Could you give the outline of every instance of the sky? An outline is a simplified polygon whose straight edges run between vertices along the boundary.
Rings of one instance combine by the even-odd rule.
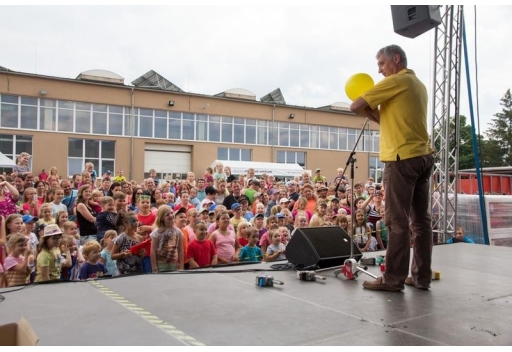
[[[199,1],[189,1],[189,5],[154,6],[34,6],[0,5],[0,66],[16,71],[75,79],[81,72],[93,69],[105,69],[116,73],[125,78],[126,85],[150,70],[154,70],[187,92],[212,95],[234,88],[243,88],[255,93],[257,100],[277,88],[281,90],[288,105],[320,107],[337,102],[350,102],[344,88],[347,79],[355,73],[367,73],[377,82],[383,78],[378,73],[375,55],[380,48],[390,44],[400,45],[406,52],[409,66],[425,84],[431,97],[433,82],[434,30],[412,39],[394,33],[390,5],[336,5],[331,1],[318,0],[312,5],[299,1],[269,1],[264,0],[243,5],[228,1],[215,6]],[[468,6],[464,7],[474,110],[480,117],[480,131],[484,132],[496,113],[501,112],[500,100],[512,84],[512,55],[506,55],[512,26],[512,6]],[[462,53],[460,104],[460,113],[470,117],[464,58]],[[477,93],[479,105],[476,111]]]

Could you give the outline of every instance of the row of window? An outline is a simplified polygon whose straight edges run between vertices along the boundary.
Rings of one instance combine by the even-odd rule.
[[[274,122],[261,120],[198,114],[161,110],[135,108],[132,124],[130,108],[126,107],[27,97],[2,94],[0,98],[0,127],[93,134],[124,136],[133,136],[154,138],[258,145],[335,150],[352,150],[361,130],[354,129],[282,122]],[[365,131],[358,146],[358,151],[379,152],[379,141],[380,135],[378,131]]]
[[[92,162],[100,175],[107,170],[115,171],[115,141],[103,140],[96,140],[68,138],[68,176],[82,171],[86,162]],[[0,151],[5,155],[13,160],[22,152],[26,152],[32,155],[32,136],[24,135],[12,135],[0,134]],[[217,151],[217,160],[243,161],[252,161],[252,150],[244,148],[229,148],[219,147]],[[277,150],[277,163],[296,163],[303,167],[306,165],[306,152],[287,151]],[[376,181],[380,182],[384,165],[377,157],[370,156],[369,176],[373,176]],[[0,168],[0,172],[10,172],[10,168]]]

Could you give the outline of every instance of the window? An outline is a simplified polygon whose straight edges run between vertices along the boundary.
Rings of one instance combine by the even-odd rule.
[[[24,135],[16,135],[0,134],[0,151],[6,156],[11,159],[16,163],[16,159],[19,154],[23,152],[26,152],[32,155],[32,136]],[[12,168],[4,168],[0,167],[0,172],[5,172],[8,174],[12,173]],[[33,164],[32,163],[32,158],[29,159],[29,165]]]
[[[107,134],[108,116],[108,105],[100,104],[93,104],[93,134]]]
[[[310,128],[310,147],[313,148],[319,148],[319,128],[320,126],[315,125],[311,125]]]
[[[127,136],[236,144],[322,149],[327,150],[352,150],[361,130],[298,123],[278,122],[256,119],[248,119],[240,117],[216,116],[183,112],[140,108],[134,108],[110,105],[0,94],[0,127],[101,135]],[[379,152],[380,131],[366,130],[356,150],[375,153]]]
[[[21,97],[21,111],[20,128],[28,129],[32,129],[37,130],[37,113],[38,99],[36,98],[25,97]]]
[[[384,167],[384,163],[382,163],[378,157],[370,156],[369,177],[373,177],[376,183],[381,183],[382,181],[382,174]]]
[[[300,147],[300,125],[295,123],[291,123],[289,124],[290,132],[290,146],[293,147]]]
[[[329,149],[334,150],[338,150],[338,128],[336,127],[330,127],[329,130]]]
[[[155,110],[154,129],[154,137],[157,138],[167,138],[167,132],[168,128],[167,123],[167,111],[157,110]]]
[[[194,122],[195,124],[194,118],[194,114],[187,113],[183,113],[183,130],[182,139],[187,140],[194,140]]]
[[[177,112],[169,112],[169,134],[168,134],[170,139],[181,139],[181,113]]]
[[[348,150],[353,150],[354,147],[358,136],[358,131],[355,129],[347,129],[347,132]],[[356,151],[362,151],[363,149],[363,142],[361,139],[361,141],[357,146]]]
[[[58,107],[59,105],[58,114],[58,124],[57,122],[58,131],[65,132],[73,132],[73,121],[74,103],[67,101],[58,101]]]
[[[114,135],[123,135],[123,108],[118,106],[110,106],[109,109],[109,117],[108,122],[109,134]]]
[[[217,158],[218,160],[241,161],[252,161],[251,154],[251,149],[226,148],[218,148],[218,153]]]
[[[380,144],[379,146],[380,140],[380,131],[371,131],[370,134],[370,144],[371,142],[370,150],[368,151],[375,152],[380,152]]]
[[[86,162],[92,162],[94,165],[98,175],[102,175],[108,170],[115,170],[115,141],[103,140],[94,140],[84,139],[68,138],[68,175],[72,175],[77,173],[81,173],[84,169]]]
[[[289,146],[289,131],[290,133],[289,123],[282,123],[282,122],[277,124],[278,126],[278,137],[279,139],[277,145],[285,147]]]
[[[309,125],[300,125],[300,147],[307,148],[309,148],[310,144],[310,139],[309,135],[310,127]]]
[[[320,148],[323,149],[329,149],[329,127],[324,126],[320,126],[319,130],[319,134]]]
[[[206,115],[198,115],[200,114],[196,115],[196,140],[201,141],[207,141],[208,139],[208,116]]]
[[[221,119],[222,125],[221,136],[222,142],[228,143],[232,143],[233,141],[233,119],[228,117],[222,117]]]
[[[12,128],[18,128],[19,113],[18,110],[18,96],[14,96],[2,94],[1,99],[0,119],[0,123],[1,127]]]
[[[153,137],[153,110],[147,109],[138,109],[139,113],[139,122],[140,130],[138,134],[141,137]]]
[[[268,135],[269,127],[267,123],[267,121],[262,121],[258,120],[257,123],[257,144],[262,145],[269,145]]]
[[[338,131],[339,146],[339,150],[349,150],[347,146],[348,145],[348,141],[347,128],[339,128]]]
[[[233,142],[242,144],[245,143],[244,138],[245,134],[244,129],[244,119],[240,118],[234,118],[233,121],[233,135],[234,139]]]
[[[304,152],[284,151],[281,150],[277,151],[277,162],[280,163],[296,163],[300,165],[301,167],[305,167],[306,157],[306,153]]]
[[[248,144],[256,144],[256,134],[257,136],[256,127],[256,120],[252,119],[245,119],[246,128],[245,137],[245,143]]]
[[[209,119],[210,123],[209,124],[209,129],[208,133],[209,135],[208,140],[214,142],[219,142],[220,140],[220,117],[218,116],[210,116]]]

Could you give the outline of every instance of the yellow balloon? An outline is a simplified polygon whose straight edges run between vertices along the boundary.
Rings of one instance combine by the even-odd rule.
[[[364,73],[357,73],[350,77],[347,81],[345,85],[345,90],[347,97],[353,101],[355,100],[374,86],[374,82],[372,78],[368,74]]]

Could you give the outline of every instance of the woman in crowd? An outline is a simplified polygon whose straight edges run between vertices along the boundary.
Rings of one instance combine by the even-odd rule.
[[[76,203],[76,213],[81,241],[82,244],[89,240],[97,240],[97,228],[95,222],[97,214],[89,204],[90,199],[91,201],[92,194],[91,185],[86,184],[80,187],[77,198]]]
[[[230,183],[234,180],[236,180],[236,177],[233,175],[232,174],[231,168],[229,166],[225,166],[224,168],[224,172],[226,176],[226,180],[229,184]]]

